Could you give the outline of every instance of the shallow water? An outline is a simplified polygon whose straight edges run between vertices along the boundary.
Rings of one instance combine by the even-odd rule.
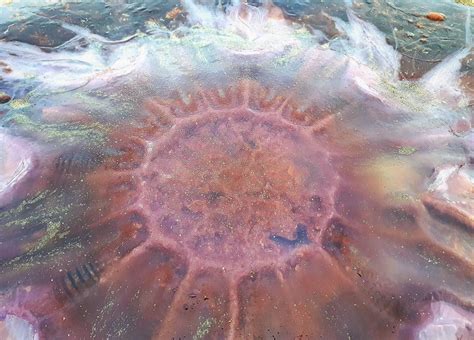
[[[249,1],[81,1],[0,1],[0,339],[191,339],[468,339],[474,337],[474,82],[471,7],[449,1]]]

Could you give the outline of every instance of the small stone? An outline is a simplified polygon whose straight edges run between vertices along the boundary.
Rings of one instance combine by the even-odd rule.
[[[11,97],[7,94],[3,92],[0,92],[0,104],[4,104],[9,102],[11,99]]]
[[[179,15],[182,13],[182,9],[178,8],[180,7],[176,7],[174,8],[168,12],[166,14],[165,18],[169,20],[173,20]]]
[[[447,18],[446,17],[443,13],[435,12],[429,12],[426,16],[427,19],[434,21],[443,21]]]

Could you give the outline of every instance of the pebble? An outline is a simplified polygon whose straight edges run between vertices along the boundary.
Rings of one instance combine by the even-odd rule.
[[[11,97],[7,94],[3,92],[0,92],[0,104],[4,104],[9,102],[11,99]]]
[[[426,16],[427,19],[434,21],[443,21],[447,18],[446,17],[443,13],[435,12],[429,12]]]
[[[177,16],[182,13],[182,9],[178,8],[180,7],[176,7],[174,8],[168,12],[166,14],[165,18],[169,20],[173,20],[176,19]]]

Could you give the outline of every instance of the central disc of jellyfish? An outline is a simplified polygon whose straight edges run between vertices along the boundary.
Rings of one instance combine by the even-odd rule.
[[[159,133],[148,141],[147,154],[141,168],[142,191],[139,198],[150,219],[150,237],[160,243],[168,243],[186,251],[190,258],[205,260],[207,265],[214,263],[220,267],[237,269],[272,262],[298,248],[317,244],[320,231],[331,216],[332,201],[337,180],[330,163],[330,158],[318,140],[318,121],[310,113],[296,111],[288,99],[280,97],[269,98],[260,86],[257,90],[246,83],[225,91],[207,91],[176,101],[154,98],[147,103],[148,112],[168,126],[166,133]]]

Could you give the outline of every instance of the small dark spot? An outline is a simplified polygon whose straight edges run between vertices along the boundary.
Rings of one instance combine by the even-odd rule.
[[[189,296],[189,298],[193,299],[197,297],[197,294],[193,293],[191,293],[187,296]]]
[[[183,307],[183,309],[187,311],[188,309],[189,311],[189,307],[188,304],[184,304]]]
[[[0,104],[4,104],[9,102],[11,99],[11,98],[8,94],[0,92]]]
[[[206,296],[202,299],[205,301],[209,300],[209,297]]]
[[[257,145],[256,145],[255,141],[251,140],[249,142],[248,140],[248,144],[252,149],[256,149]]]
[[[257,273],[253,271],[251,271],[249,275],[249,276],[251,280],[251,281],[255,282],[257,279]]]

